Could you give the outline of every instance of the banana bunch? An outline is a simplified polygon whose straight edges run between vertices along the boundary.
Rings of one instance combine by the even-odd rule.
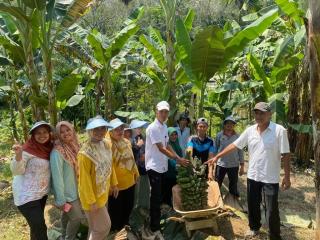
[[[202,165],[201,161],[196,157],[192,158],[188,154],[186,158],[190,160],[191,164],[186,167],[181,166],[177,166],[177,182],[181,188],[181,196],[182,206],[183,210],[187,211],[198,210],[203,209],[207,207],[207,202],[208,196],[207,189],[208,187],[206,175],[206,165]]]

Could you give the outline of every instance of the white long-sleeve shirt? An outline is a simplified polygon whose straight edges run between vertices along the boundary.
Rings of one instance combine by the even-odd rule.
[[[185,127],[184,130],[181,130],[179,126],[177,127],[176,128],[178,135],[179,144],[182,150],[183,154],[183,156],[185,156],[185,152],[187,148],[188,143],[190,136],[190,129],[189,127]]]
[[[12,186],[13,190],[14,202],[16,206],[20,206],[31,201],[38,200],[49,193],[50,185],[50,170],[49,161],[35,156],[24,151],[23,152],[21,161],[18,161],[14,158],[11,163],[11,170],[14,176]]]

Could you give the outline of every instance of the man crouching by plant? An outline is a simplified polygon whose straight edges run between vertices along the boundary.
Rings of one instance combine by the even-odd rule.
[[[169,113],[169,105],[166,101],[162,101],[157,104],[156,109],[156,118],[153,123],[150,124],[146,130],[145,162],[146,168],[150,183],[151,188],[150,205],[150,228],[152,232],[150,234],[160,240],[164,239],[160,231],[160,207],[162,199],[162,194],[161,194],[163,178],[165,173],[168,169],[168,158],[176,160],[178,164],[186,166],[190,162],[186,159],[179,157],[174,151],[168,144],[169,139],[167,125],[164,123],[167,121]]]
[[[247,197],[248,205],[249,225],[250,229],[246,235],[247,237],[257,235],[261,226],[261,217],[260,206],[263,194],[266,207],[266,218],[269,229],[269,234],[270,240],[281,240],[280,231],[280,221],[278,203],[278,197],[281,163],[282,159],[284,162],[284,169],[285,175],[282,182],[282,190],[290,189],[290,152],[286,129],[275,123],[271,122],[271,118],[272,114],[270,106],[264,102],[258,102],[254,108],[254,115],[256,124],[247,128],[233,143],[229,145],[221,152],[207,162],[210,165],[214,163],[220,158],[236,150],[237,148],[242,149],[248,145],[249,161],[247,181]]]

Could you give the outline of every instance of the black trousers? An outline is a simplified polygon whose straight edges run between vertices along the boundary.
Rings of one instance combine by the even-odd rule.
[[[228,175],[229,183],[229,190],[230,194],[231,194],[238,197],[240,196],[238,190],[237,185],[238,181],[238,177],[239,167],[227,168],[216,165],[215,178],[216,182],[217,181],[220,188],[223,182],[224,178],[226,174]]]
[[[109,197],[108,206],[108,211],[110,216],[111,222],[111,230],[121,230],[126,224],[127,226],[129,222],[129,218],[134,205],[134,197],[135,185],[134,185],[129,188],[124,190],[119,191],[117,198],[115,198],[112,196]]]
[[[280,220],[278,204],[278,197],[279,185],[278,183],[274,184],[270,183],[257,182],[248,178],[247,181],[247,194],[248,204],[249,222],[249,226],[251,230],[259,230],[261,226],[261,216],[260,205],[262,201],[262,196],[263,194],[265,208],[265,212],[267,224],[269,228],[269,234],[270,240],[281,240],[280,231]]]
[[[172,207],[172,188],[175,184],[176,186],[176,178],[164,176],[163,180],[162,189],[162,203],[164,203]]]
[[[150,229],[154,232],[158,230],[160,230],[160,220],[161,214],[160,207],[162,199],[162,187],[163,183],[164,173],[159,173],[153,170],[148,170],[147,173],[148,175],[151,188],[150,205]]]
[[[45,222],[44,215],[44,211],[47,198],[47,195],[41,199],[29,202],[17,207],[22,214],[26,219],[30,228],[30,239],[33,240],[46,240],[48,239],[47,234],[47,228]]]

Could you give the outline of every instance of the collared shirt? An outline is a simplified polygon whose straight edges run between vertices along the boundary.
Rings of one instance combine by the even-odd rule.
[[[189,141],[188,144],[188,148],[192,148],[192,157],[196,157],[195,156],[201,160],[202,162],[203,163],[207,161],[209,156],[209,153],[214,153],[214,155],[217,151],[216,146],[214,142],[210,137],[206,137],[202,140],[197,136],[192,136]]]
[[[168,169],[168,160],[167,156],[160,152],[156,144],[161,142],[163,146],[166,147],[168,143],[169,138],[168,135],[168,130],[166,124],[162,124],[159,120],[155,119],[155,121],[149,125],[147,129],[146,130],[146,137],[145,156],[145,160],[146,170],[150,170],[151,169],[159,173],[163,173],[167,171]]]
[[[228,168],[239,167],[239,163],[243,163],[244,162],[243,151],[239,149],[238,150],[226,155],[222,157],[218,160],[217,165],[223,167]],[[218,152],[220,152],[230,144],[234,142],[239,136],[238,134],[234,134],[230,136],[225,135],[223,131],[222,131],[217,134],[216,139],[216,144]]]
[[[187,147],[190,136],[190,129],[189,127],[185,127],[182,131],[179,126],[177,127],[176,128],[178,135],[179,144],[183,152],[183,156],[185,156],[185,152]]]
[[[249,158],[248,178],[258,182],[271,183],[279,183],[280,179],[281,159],[281,154],[289,153],[290,152],[288,139],[287,134],[287,130],[280,125],[270,122],[269,126],[260,135],[257,129],[257,124],[254,125],[247,128],[233,144],[238,148],[242,149],[246,146],[248,146]]]

